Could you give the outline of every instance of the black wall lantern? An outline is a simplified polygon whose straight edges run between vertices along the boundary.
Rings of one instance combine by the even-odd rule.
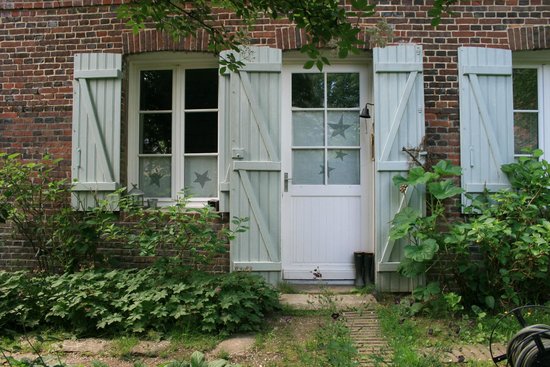
[[[365,105],[365,107],[361,110],[360,115],[361,118],[371,118],[370,112],[368,106],[374,106],[374,104],[372,103],[368,103],[368,101]]]
[[[143,208],[144,206],[144,199],[145,193],[141,190],[138,188],[136,184],[132,184],[133,188],[128,192],[129,199],[131,205],[139,208]]]

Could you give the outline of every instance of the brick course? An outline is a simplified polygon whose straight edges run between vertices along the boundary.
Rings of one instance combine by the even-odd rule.
[[[91,52],[112,52],[126,55],[157,51],[207,51],[207,35],[203,32],[177,42],[152,29],[134,35],[116,15],[116,8],[125,0],[50,0],[34,1],[0,0],[0,151],[21,152],[29,159],[37,158],[46,151],[63,160],[58,176],[70,178],[72,99],[72,63],[74,53]],[[383,20],[394,29],[394,43],[421,43],[424,50],[424,78],[425,88],[426,141],[429,152],[459,164],[459,134],[457,48],[461,46],[481,46],[525,50],[544,49],[550,47],[550,2],[541,0],[501,0],[462,2],[451,6],[452,16],[444,16],[439,26],[433,28],[428,12],[433,2],[421,0],[378,1],[377,11],[374,17],[357,19],[366,30]],[[284,19],[275,21],[261,18],[250,34],[253,44],[275,47],[285,50],[296,50],[302,46],[306,38],[304,33]],[[238,26],[240,22],[234,15],[221,10],[216,12],[219,23],[229,28]],[[126,157],[126,149],[123,145],[122,157]],[[362,32],[363,37],[368,40],[368,32]],[[126,128],[122,126],[124,143]]]

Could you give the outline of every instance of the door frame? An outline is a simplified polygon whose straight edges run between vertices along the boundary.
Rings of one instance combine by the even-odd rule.
[[[283,277],[291,259],[289,246],[290,238],[290,215],[286,215],[290,207],[290,199],[285,195],[284,186],[284,172],[291,174],[291,165],[292,155],[291,150],[292,130],[290,125],[292,120],[291,109],[291,76],[293,72],[316,73],[320,71],[315,68],[308,70],[303,68],[306,58],[291,53],[283,58],[283,65],[281,85],[281,165],[282,171],[281,180],[281,254]],[[374,253],[375,247],[375,215],[374,210],[375,180],[374,141],[374,112],[372,106],[369,106],[371,119],[360,119],[361,139],[360,162],[361,178],[361,211],[364,225],[361,226],[361,236],[363,243],[361,251]],[[363,55],[349,58],[340,62],[334,61],[333,65],[323,67],[323,72],[360,72],[361,85],[366,85],[366,88],[360,88],[360,109],[364,107],[366,102],[373,103],[373,74],[372,59]],[[298,282],[307,282],[307,280],[294,280]],[[330,281],[330,277],[326,277],[326,280]],[[292,277],[287,279],[293,281]]]

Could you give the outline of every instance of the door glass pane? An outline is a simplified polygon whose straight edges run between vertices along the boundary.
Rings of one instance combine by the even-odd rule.
[[[172,70],[153,70],[151,71],[140,71],[140,111],[165,110],[172,110]]]
[[[185,153],[216,153],[218,150],[218,137],[217,112],[198,112],[194,113],[185,113]]]
[[[328,155],[328,166],[333,169],[328,176],[328,184],[336,185],[340,184],[355,185],[360,185],[360,170],[359,149],[337,149],[339,150],[330,149]]]
[[[359,114],[355,111],[351,112],[333,111],[328,113],[328,146],[359,146],[360,142],[359,127]]]
[[[217,108],[218,104],[218,81],[219,75],[217,69],[189,69],[185,71],[185,109],[200,109]]]
[[[299,185],[324,185],[324,150],[293,150],[293,167],[292,184]]]
[[[525,153],[524,149],[532,150],[538,148],[538,113],[514,112],[514,137],[515,153],[518,154]]]
[[[171,113],[157,113],[153,114],[140,114],[140,154],[171,154],[172,123],[172,117]]]
[[[217,197],[217,184],[218,180],[217,175],[217,157],[186,157],[185,159],[184,176],[185,174],[184,184],[188,194],[192,195],[192,197],[200,197],[202,198]]]
[[[513,74],[514,110],[538,110],[538,97],[537,74],[537,69],[514,69]]]
[[[292,74],[292,107],[311,108],[320,108],[324,107],[324,75],[320,73],[298,73],[296,74]]]
[[[144,192],[146,197],[171,197],[171,157],[140,157],[140,177],[139,188]]]
[[[293,146],[324,146],[324,112],[293,112],[293,120],[292,124],[293,128]]]
[[[359,73],[329,73],[327,76],[327,103],[329,108],[346,108],[359,107]]]

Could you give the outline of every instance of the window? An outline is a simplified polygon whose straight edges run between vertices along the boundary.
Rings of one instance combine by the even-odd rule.
[[[218,71],[215,65],[211,67],[179,65],[170,65],[162,66],[148,64],[136,65],[131,68],[129,126],[129,164],[128,177],[129,185],[136,184],[148,198],[157,198],[161,202],[169,203],[174,201],[184,190],[192,202],[204,202],[209,199],[218,197]]]
[[[515,151],[516,156],[524,154],[523,148],[531,149],[536,148],[542,149],[544,153],[544,159],[549,159],[550,153],[550,50],[516,52],[512,54],[513,60],[514,120],[514,129]]]
[[[513,68],[513,89],[514,125],[514,152],[516,155],[521,154],[525,154],[526,151],[535,149],[539,147],[539,103],[538,72],[538,68]]]
[[[292,150],[293,184],[300,185],[360,185],[360,146],[359,103],[360,98],[359,73],[293,73],[292,78]]]

